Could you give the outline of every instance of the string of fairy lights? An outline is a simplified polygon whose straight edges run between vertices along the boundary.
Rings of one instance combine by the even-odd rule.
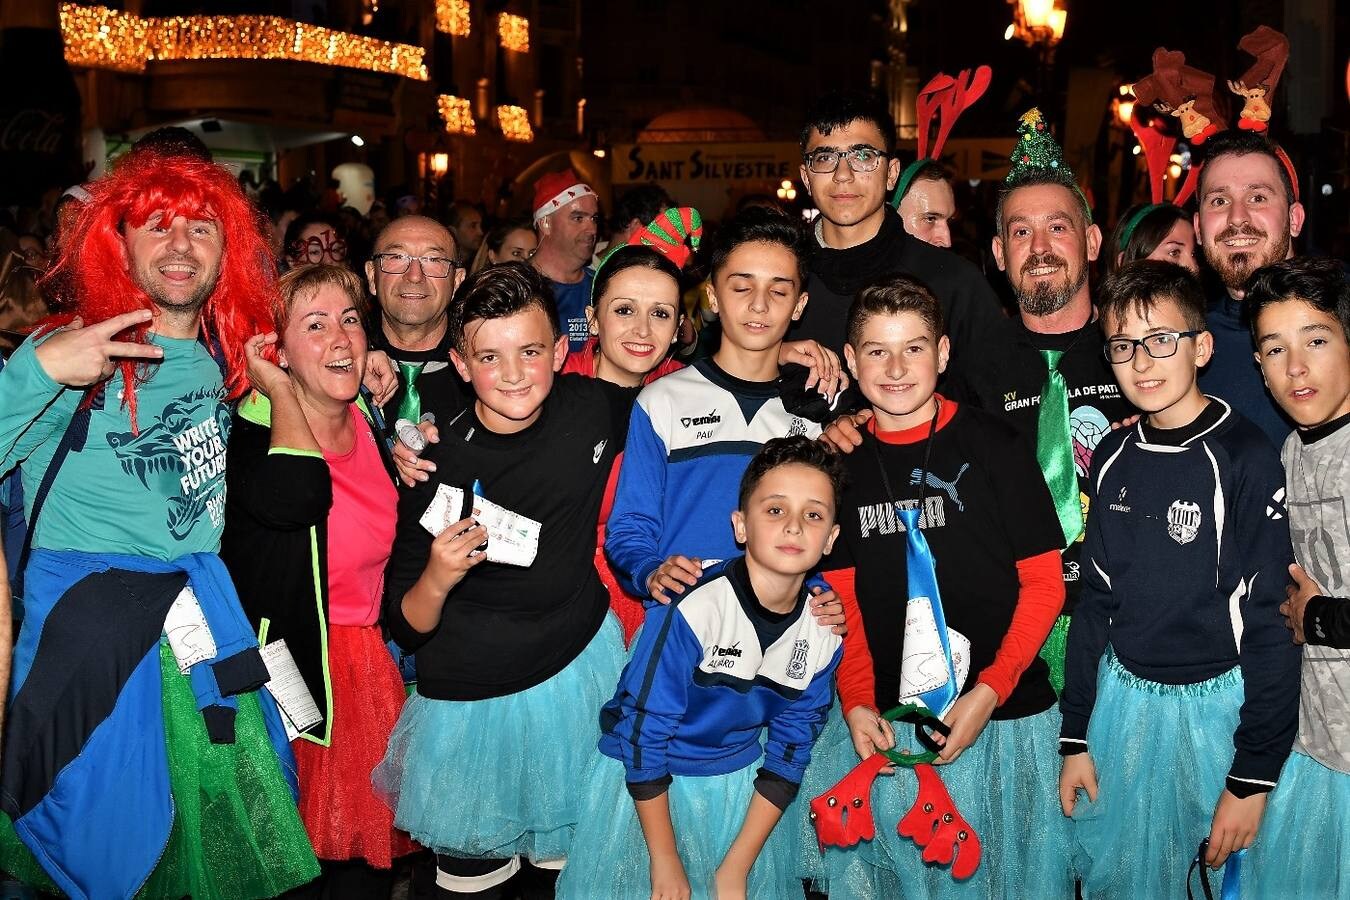
[[[503,135],[508,141],[528,142],[533,140],[533,133],[527,111],[522,107],[510,105],[500,105],[496,109],[498,124]]]
[[[424,48],[345,32],[275,16],[256,15],[144,17],[104,7],[63,3],[59,10],[67,63],[73,66],[142,73],[151,61],[214,59],[257,59],[292,60],[390,74],[421,81],[428,80]],[[447,133],[473,135],[478,133],[469,100],[451,95],[438,95],[437,107]],[[455,36],[469,36],[471,27],[470,0],[435,0],[436,30]],[[507,140],[525,142],[534,140],[528,112],[520,106],[500,105],[495,108],[496,125]],[[516,53],[529,53],[529,20],[503,11],[496,21],[501,48]]]
[[[439,111],[447,132],[454,134],[476,135],[476,126],[469,100],[451,95],[438,95],[437,101]]]
[[[90,7],[67,3],[61,6],[61,23],[67,61],[73,65],[141,73],[151,60],[223,59],[286,59],[352,68],[427,81],[423,48],[344,32],[274,16],[182,16],[146,18],[101,7]]]

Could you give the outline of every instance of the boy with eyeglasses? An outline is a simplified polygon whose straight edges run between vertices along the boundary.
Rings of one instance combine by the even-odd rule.
[[[939,301],[952,345],[952,364],[960,368],[969,348],[1001,319],[999,302],[982,273],[966,259],[907,234],[899,215],[886,203],[900,175],[902,165],[895,154],[895,124],[884,100],[870,93],[847,92],[825,95],[812,108],[799,139],[803,157],[799,176],[820,211],[814,234],[818,247],[806,265],[811,282],[811,302],[787,336],[789,340],[813,339],[843,357],[847,311],[859,289],[885,276],[906,275],[921,281]]]
[[[1088,491],[1090,508],[1082,557],[1084,580],[1068,639],[1062,706],[1060,804],[1073,821],[1083,896],[1179,897],[1198,843],[1208,840],[1204,863],[1215,868],[1255,840],[1267,798],[1291,749],[1297,723],[1300,658],[1279,613],[1292,556],[1280,461],[1260,430],[1221,400],[1201,394],[1196,374],[1213,356],[1213,338],[1205,328],[1205,299],[1193,275],[1171,263],[1141,260],[1118,270],[1100,286],[1099,305],[1106,356],[1127,399],[1145,414],[1138,423],[1105,436],[1094,454]]]

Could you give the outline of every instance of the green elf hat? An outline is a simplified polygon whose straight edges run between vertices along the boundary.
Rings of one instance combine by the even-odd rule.
[[[608,249],[595,270],[597,275],[609,259],[624,246],[648,246],[672,261],[678,269],[683,269],[695,251],[699,249],[703,233],[703,224],[699,210],[689,207],[671,207],[646,226],[634,232],[626,244]],[[594,301],[594,289],[598,279],[592,279],[592,304]]]
[[[1043,173],[1050,173],[1057,180],[1074,191],[1080,199],[1089,224],[1092,220],[1091,208],[1071,170],[1063,161],[1061,148],[1051,135],[1047,124],[1038,108],[1033,108],[1021,116],[1017,127],[1018,139],[1010,156],[1011,166],[1004,183],[1012,188]]]

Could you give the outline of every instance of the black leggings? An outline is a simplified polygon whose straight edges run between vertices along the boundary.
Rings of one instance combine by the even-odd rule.
[[[319,877],[308,884],[281,895],[288,900],[387,900],[391,895],[394,882],[394,874],[392,870],[374,868],[366,864],[363,860],[337,861],[320,860],[321,873]]]

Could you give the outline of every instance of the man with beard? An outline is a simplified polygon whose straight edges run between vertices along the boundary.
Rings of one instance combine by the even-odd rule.
[[[12,702],[0,784],[0,869],[73,896],[246,898],[278,895],[319,874],[294,802],[294,762],[276,706],[262,686],[271,677],[218,552],[223,528],[228,401],[248,391],[250,366],[271,341],[274,282],[269,250],[252,209],[232,175],[207,160],[137,148],[90,189],[92,197],[77,213],[47,286],[70,314],[46,324],[18,349],[0,377],[0,472],[21,462],[30,530],[15,591],[27,612],[14,654]]]
[[[416,424],[426,413],[444,425],[465,406],[466,388],[450,363],[449,354],[452,344],[447,328],[447,310],[455,290],[464,279],[466,269],[458,262],[458,247],[452,234],[438,222],[420,215],[396,218],[377,236],[371,259],[364,264],[368,287],[377,300],[378,318],[368,330],[370,350],[384,350],[399,370],[399,388],[381,408],[390,433],[400,417]]]
[[[1201,174],[1194,225],[1204,257],[1220,278],[1222,289],[1213,296],[1206,322],[1215,342],[1213,359],[1200,376],[1201,389],[1224,400],[1260,427],[1278,449],[1293,427],[1263,385],[1260,370],[1253,361],[1251,336],[1242,307],[1246,282],[1254,270],[1295,256],[1291,240],[1301,232],[1305,212],[1297,198],[1290,172],[1267,137],[1247,131],[1229,131],[1209,140]]]
[[[594,273],[587,268],[593,256],[597,239],[599,218],[598,198],[590,187],[582,182],[571,169],[543,176],[535,185],[533,218],[539,238],[538,249],[530,262],[551,281],[563,330],[569,341],[569,349],[574,352],[582,348],[590,338],[585,309],[589,302]]]
[[[971,357],[971,348],[1002,320],[999,302],[980,271],[966,260],[907,233],[900,215],[886,203],[901,174],[901,164],[895,156],[895,123],[884,101],[868,93],[839,93],[823,96],[812,109],[801,135],[802,163],[800,177],[821,213],[814,230],[819,248],[808,262],[811,302],[787,336],[789,340],[814,339],[843,358],[847,312],[859,288],[887,275],[904,274],[922,281],[940,302],[951,345],[951,369],[959,371]]]
[[[1085,201],[1037,109],[1023,115],[1013,165],[998,198],[993,253],[1000,270],[1007,273],[1019,306],[1018,318],[1000,322],[986,340],[969,349],[970,361],[942,390],[950,398],[1003,414],[1031,441],[1055,502],[1064,536],[1063,576],[1067,593],[1064,614],[1047,644],[1046,654],[1056,692],[1062,687],[1063,642],[1080,587],[1079,559],[1087,511],[1086,487],[1093,451],[1113,424],[1131,413],[1104,355],[1089,284],[1088,264],[1097,258],[1102,238]],[[846,452],[859,445],[853,420],[843,418],[826,431],[825,439]]]

